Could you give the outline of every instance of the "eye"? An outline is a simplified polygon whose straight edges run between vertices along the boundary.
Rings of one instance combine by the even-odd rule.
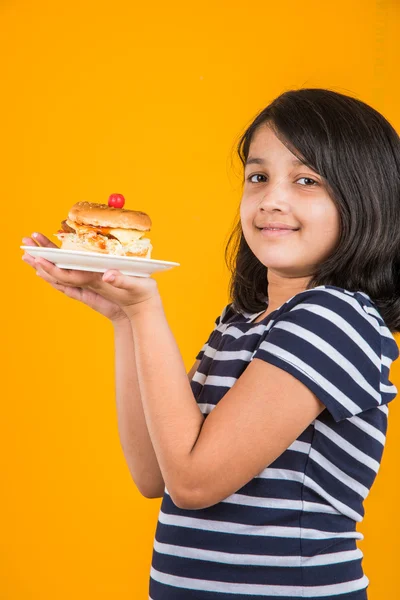
[[[315,185],[319,185],[317,184],[319,183],[311,178],[307,177],[302,177],[297,180],[298,181],[303,180],[308,183],[305,183],[304,185],[308,187],[311,187]],[[311,186],[309,183],[309,182],[311,182]],[[301,185],[303,185],[302,183]]]
[[[246,179],[252,183],[261,183],[265,181],[266,180],[266,176],[261,174],[255,174],[251,175]],[[261,180],[255,181],[253,181],[253,179],[254,177],[259,178],[264,178],[264,181],[259,181]]]

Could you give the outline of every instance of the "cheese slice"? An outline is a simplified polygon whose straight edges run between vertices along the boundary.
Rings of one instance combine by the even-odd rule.
[[[122,244],[129,244],[134,242],[145,236],[149,232],[127,229],[123,229],[117,228],[115,229],[110,229],[110,234],[117,238]]]

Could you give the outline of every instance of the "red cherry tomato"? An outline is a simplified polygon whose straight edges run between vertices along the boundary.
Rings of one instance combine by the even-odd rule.
[[[109,196],[108,202],[108,206],[118,208],[123,208],[125,201],[124,196],[121,194],[114,193]]]

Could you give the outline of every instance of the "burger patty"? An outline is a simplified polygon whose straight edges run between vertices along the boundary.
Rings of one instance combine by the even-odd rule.
[[[91,230],[92,228],[94,234],[99,234],[105,237],[112,239],[117,239],[116,237],[109,233],[109,228],[95,227],[91,227]],[[65,220],[61,222],[61,232],[70,233],[77,233],[77,231],[68,225],[66,220]]]
[[[68,225],[67,224],[66,220],[65,220],[61,222],[61,228],[60,232],[73,233],[75,233],[75,230],[73,229]]]

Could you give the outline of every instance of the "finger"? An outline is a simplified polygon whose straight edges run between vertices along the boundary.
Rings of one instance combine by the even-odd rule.
[[[58,291],[65,293],[66,287],[67,286],[57,284],[55,283],[50,283],[50,285]]]
[[[117,271],[108,270],[102,274],[102,281],[109,283],[110,283],[114,280],[117,273],[120,273]]]
[[[34,259],[36,266],[40,267],[44,270],[48,270],[52,268],[50,267],[55,267],[54,263],[51,262],[41,257],[35,257]]]
[[[26,246],[26,245],[31,246],[37,247],[38,245],[38,243],[31,237],[23,237],[22,240],[22,244]]]
[[[22,260],[34,268],[36,268],[35,264],[35,260],[34,257],[31,256],[26,253],[24,253],[22,257]]]
[[[32,238],[34,242],[38,245],[45,247],[55,248],[59,247],[51,241],[46,236],[41,233],[36,232],[32,234]]]
[[[63,293],[67,296],[72,299],[78,300],[82,301],[82,288],[80,288],[76,287],[76,288],[68,286],[52,283],[50,285],[57,290]]]
[[[102,279],[105,282],[110,284],[115,287],[125,289],[131,289],[135,288],[136,284],[135,285],[134,277],[128,277],[123,275],[117,270],[108,270],[103,274]]]
[[[74,271],[65,269],[61,269],[57,267],[52,263],[41,257],[35,258],[35,267],[43,272],[54,281],[58,281],[59,284],[71,286],[76,287],[80,287],[80,279],[77,271]],[[86,272],[83,273],[87,276]]]
[[[63,282],[58,281],[57,279],[51,276],[45,271],[40,267],[38,267],[36,271],[36,275],[51,284],[55,284],[59,286],[64,286]]]
[[[76,288],[68,286],[63,286],[64,288],[64,294],[70,298],[75,300],[82,301],[83,301],[82,296],[83,292],[82,288],[76,287]]]

